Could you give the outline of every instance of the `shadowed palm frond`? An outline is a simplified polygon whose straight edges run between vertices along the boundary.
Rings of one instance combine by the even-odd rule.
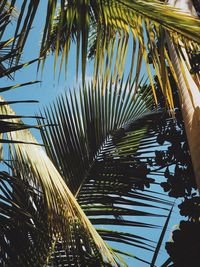
[[[154,253],[150,267],[154,267],[155,266],[156,260],[158,256],[163,240],[166,233],[167,229],[170,219],[171,215],[172,215],[173,207],[172,205],[172,208],[170,210],[165,223],[164,225],[159,239]]]
[[[38,126],[31,125],[22,123],[19,119],[25,118],[33,118],[37,119],[40,117],[34,116],[30,116],[16,115],[7,111],[7,108],[9,104],[25,103],[36,103],[38,102],[34,100],[12,101],[4,101],[1,97],[0,106],[0,149],[2,154],[3,152],[3,144],[12,144],[16,143],[27,144],[34,144],[39,145],[34,142],[29,141],[27,140],[26,142],[18,140],[8,140],[5,136],[5,135],[10,133],[10,132],[33,128],[38,129]],[[21,85],[15,85],[17,86],[13,86],[2,88],[0,90],[5,91],[19,87]],[[0,157],[0,161],[4,160],[2,155],[1,155]],[[35,82],[26,83],[27,85],[35,83]],[[14,119],[18,119],[18,120],[19,121],[13,121]]]
[[[149,228],[157,228],[154,224],[141,222],[139,217],[166,216],[153,212],[154,207],[166,211],[166,205],[172,204],[147,190],[150,185],[156,181],[148,176],[151,172],[149,162],[154,155],[155,149],[158,145],[156,140],[157,136],[153,125],[165,118],[164,111],[153,111],[154,107],[152,93],[144,87],[137,89],[134,82],[130,88],[129,83],[117,80],[115,84],[110,83],[104,92],[102,83],[97,83],[95,88],[91,85],[61,95],[50,108],[46,108],[43,115],[46,119],[40,120],[40,124],[49,124],[41,132],[46,151],[65,180],[70,189],[76,197],[80,205],[103,239],[109,242],[123,243],[152,251],[154,247],[150,241],[141,236],[121,231],[116,229],[110,230],[109,226],[117,226],[124,227],[131,226]],[[65,251],[67,258],[69,252]]]
[[[16,71],[25,67],[37,61],[39,59],[32,60],[23,64],[19,62],[19,58],[22,53],[22,51],[21,47],[19,48],[16,44],[22,36],[24,34],[20,33],[18,34],[13,37],[10,38],[5,40],[2,39],[3,32],[9,24],[10,22],[5,14],[0,12],[0,64],[0,78],[7,77],[11,79],[13,79],[13,75]],[[19,87],[21,85],[15,85],[17,86],[6,87],[5,90],[3,89],[5,88],[0,88],[0,92],[1,92],[11,89]],[[10,12],[10,8],[12,10],[11,6],[7,11],[5,11],[6,14]],[[32,83],[26,83],[23,85],[27,85]],[[0,8],[1,10],[1,6],[4,3],[0,4]]]
[[[12,43],[14,42],[15,38],[11,38],[9,39],[4,41],[0,40],[0,78],[4,77],[5,76],[10,77],[8,78],[12,79],[12,77],[11,73],[15,71],[15,67],[9,62],[12,61],[14,62],[19,53],[18,49],[14,47],[12,47]],[[5,21],[6,17],[4,19],[4,17],[1,13],[0,16],[0,27],[2,27],[2,32],[3,30],[5,25]],[[17,36],[16,38],[18,38]]]
[[[33,182],[31,186],[31,177],[21,177],[21,174],[14,169],[10,169],[14,176],[11,175],[5,172],[0,172],[0,218],[1,222],[0,237],[0,262],[1,266],[8,266],[14,264],[17,266],[25,266],[29,265],[31,266],[35,265],[40,266],[44,265],[49,254],[52,240],[49,229],[48,222],[48,215],[46,211],[46,204],[43,195],[39,189],[34,188]]]
[[[52,257],[55,247],[59,245],[58,241],[60,237],[59,232],[55,235],[52,235],[52,230],[49,224],[48,209],[43,191],[34,175],[30,170],[29,166],[24,161],[23,168],[23,172],[18,162],[14,162],[12,169],[13,176],[12,176],[2,171],[0,175],[0,188],[1,192],[0,197],[1,223],[0,238],[1,256],[0,264],[9,265],[13,263],[17,266],[37,265],[38,266],[49,266],[53,259],[55,264],[55,256]],[[100,262],[102,261],[97,251],[93,256],[95,249],[92,243],[83,233],[84,229],[81,229],[81,225],[77,222],[72,227],[71,231],[72,235],[68,236],[67,242],[62,242],[62,246],[66,249],[71,252],[70,259],[68,258],[67,266],[71,266],[70,264],[85,266],[88,260],[90,261],[92,267],[92,262],[96,261]],[[24,176],[21,176],[22,172]]]
[[[14,263],[18,266],[42,265],[48,261],[51,255],[51,248],[54,244],[56,240],[61,238],[64,243],[64,247],[69,249],[76,241],[76,248],[73,246],[72,254],[74,259],[75,265],[83,264],[83,260],[91,260],[96,258],[102,265],[105,261],[108,265],[117,266],[117,259],[114,252],[108,248],[91,224],[77,203],[75,199],[45,153],[27,129],[33,126],[23,124],[20,119],[29,116],[17,116],[9,106],[8,104],[19,103],[20,101],[5,101],[1,97],[0,114],[0,124],[1,162],[3,159],[3,148],[2,144],[9,143],[9,147],[12,158],[10,160],[18,160],[12,176],[2,172],[0,182],[1,184],[0,199],[2,222],[0,251],[2,264],[11,265]],[[11,74],[23,67],[35,62],[33,61],[23,64],[17,64],[20,56],[20,50],[23,45],[26,33],[23,28],[23,37],[15,33],[16,37],[12,38],[7,41],[1,43],[1,62],[6,63],[6,67],[2,65],[0,76],[12,78]],[[1,88],[2,92],[22,86],[34,83],[34,82]],[[23,1],[23,9],[28,2],[29,1]],[[16,1],[12,1],[9,11]],[[7,134],[7,139],[2,137]],[[12,49],[15,46],[20,48]],[[18,242],[23,242],[19,246]],[[0,4],[6,4],[6,1]],[[23,102],[32,102],[30,101],[21,101]]]
[[[66,181],[72,191],[76,193],[82,182],[82,178],[85,174],[85,170],[93,166],[92,162],[99,158],[103,158],[103,153],[106,148],[111,151],[113,147],[111,135],[113,139],[123,137],[125,130],[122,128],[125,122],[128,125],[134,117],[135,119],[153,108],[153,99],[150,91],[141,89],[138,94],[135,82],[129,87],[128,81],[118,80],[113,84],[111,78],[107,90],[104,91],[103,84],[99,82],[95,88],[92,83],[87,87],[72,91],[58,98],[56,102],[49,108],[44,111],[44,116],[48,120],[43,120],[41,124],[58,125],[55,127],[48,127],[44,132],[43,136],[45,144],[47,144],[47,149],[49,155],[59,170],[60,168],[62,175],[66,176]],[[136,140],[140,140],[147,129],[145,124],[139,133],[135,137]],[[65,165],[65,160],[69,155],[71,159],[70,170],[68,170],[69,166]],[[136,142],[136,146],[132,148],[132,153],[137,150],[139,144]],[[80,164],[78,170],[76,163]],[[67,176],[72,172],[72,177]],[[49,144],[52,150],[48,150]]]
[[[25,44],[28,36],[30,32],[34,18],[35,18],[36,12],[40,1],[38,0],[25,0],[20,3],[19,1],[13,0],[8,1],[3,0],[0,4],[0,11],[1,17],[2,15],[4,19],[3,21],[2,28],[0,28],[0,36],[2,37],[5,31],[7,31],[9,23],[12,19],[12,17],[17,18],[17,22],[14,21],[14,36],[11,48],[12,51],[16,49],[19,52],[16,56],[15,61],[11,60],[11,63],[14,64],[18,65]]]
[[[20,38],[20,34],[16,36],[4,41],[0,40],[0,79],[7,78],[13,80],[13,76],[15,72],[37,61],[37,59],[24,63],[16,64],[16,60],[20,53],[19,49],[14,43]],[[34,128],[34,126],[28,125],[22,123],[9,121],[10,119],[19,118],[24,118],[27,116],[18,116],[11,114],[6,113],[6,114],[2,112],[4,106],[9,104],[20,103],[33,103],[38,102],[32,100],[16,101],[9,101],[7,102],[3,100],[0,103],[1,108],[0,113],[0,132],[1,134],[0,143],[9,143],[9,141],[2,138],[2,134],[12,131],[16,131],[22,129]],[[13,8],[12,4],[10,5],[6,4],[6,0],[0,3],[0,14],[0,33],[2,33],[10,22],[8,18],[12,12]],[[33,84],[40,82],[38,81],[31,81],[33,82],[28,82],[21,84],[12,85],[5,87],[1,87],[0,90],[1,93],[6,91]],[[35,118],[35,116],[29,116],[29,117]],[[12,144],[14,141],[12,139]]]
[[[16,1],[14,0],[10,3],[10,2],[6,0],[2,0],[0,4],[0,37],[1,39],[6,29],[10,22],[14,17],[16,15],[16,11],[14,7],[14,5]]]

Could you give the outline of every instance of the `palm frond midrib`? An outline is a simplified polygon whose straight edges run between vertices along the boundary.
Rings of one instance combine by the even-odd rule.
[[[113,145],[111,141],[113,133],[119,130],[137,114],[143,113],[149,108],[144,104],[149,95],[147,91],[140,93],[133,98],[134,94],[133,88],[129,88],[127,82],[124,89],[122,79],[118,87],[113,88],[112,81],[108,91],[106,90],[102,98],[102,87],[99,83],[95,89],[91,84],[88,88],[83,89],[76,92],[74,91],[59,97],[55,103],[50,109],[46,109],[44,114],[48,121],[41,120],[41,124],[53,125],[45,128],[45,131],[41,132],[45,143],[52,144],[47,147],[47,152],[50,157],[59,170],[74,194],[79,191],[91,170],[98,158],[103,154],[106,149],[111,149]],[[138,103],[139,99],[144,102],[138,111]],[[150,101],[147,106],[151,105]]]

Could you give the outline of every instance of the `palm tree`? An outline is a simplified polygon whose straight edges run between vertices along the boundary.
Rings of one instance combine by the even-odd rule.
[[[102,97],[102,88],[101,84],[94,91],[92,87],[80,90],[80,98],[78,92],[66,98],[62,97],[58,101],[59,106],[52,114],[47,110],[45,115],[48,119],[47,124],[51,125],[43,133],[46,146],[51,162],[42,149],[36,145],[36,141],[27,130],[15,131],[8,133],[8,140],[14,142],[15,149],[10,147],[13,160],[14,177],[6,176],[8,184],[2,186],[6,195],[14,193],[13,200],[3,198],[7,205],[14,204],[27,218],[18,215],[19,211],[3,209],[4,225],[12,225],[11,218],[17,223],[24,226],[22,232],[15,234],[16,228],[2,229],[2,235],[11,245],[2,249],[3,254],[6,262],[15,261],[17,265],[26,265],[37,260],[38,264],[45,264],[52,254],[52,261],[56,262],[60,249],[64,250],[66,263],[84,267],[90,261],[91,266],[109,265],[116,267],[120,261],[120,266],[126,266],[119,254],[132,256],[123,251],[108,247],[102,240],[128,244],[148,250],[153,249],[150,239],[123,231],[109,230],[106,225],[120,225],[152,228],[157,227],[154,225],[130,220],[130,217],[143,216],[165,216],[157,213],[152,213],[151,209],[160,209],[164,211],[171,203],[147,191],[149,187],[155,180],[147,176],[150,172],[148,166],[149,157],[141,150],[156,147],[156,134],[153,129],[153,121],[157,121],[163,112],[150,112],[153,104],[152,96],[148,90],[140,91],[135,95],[133,90],[128,89],[128,81],[124,89],[122,80],[118,87],[112,88],[112,82],[110,82],[110,90]],[[27,258],[27,251],[24,246],[18,248],[18,260],[12,249],[19,238],[28,239],[31,243],[26,243],[30,251],[33,247],[33,256]],[[97,235],[91,224],[86,218],[66,185],[70,188],[85,213],[90,219],[93,225],[103,224],[105,228],[98,229]],[[20,178],[24,181],[23,194],[19,188],[22,182],[12,184],[12,178],[17,182]],[[13,111],[8,106],[5,111],[14,116]],[[43,249],[34,248],[37,241]],[[12,123],[16,123],[20,120],[15,117]],[[46,227],[45,236],[40,232]],[[145,261],[139,257],[133,256],[138,260]],[[65,178],[65,184],[60,175]],[[66,207],[68,212],[65,216]],[[57,168],[53,166],[52,161]],[[104,249],[102,258],[102,249]],[[107,252],[108,258],[105,258]]]
[[[81,67],[84,82],[87,54],[94,59],[94,80],[96,80],[99,73],[101,77],[104,71],[105,84],[112,71],[115,76],[123,73],[127,49],[129,39],[132,38],[133,46],[133,55],[130,63],[130,78],[133,71],[135,69],[139,79],[142,63],[142,59],[144,59],[147,71],[156,102],[157,98],[153,81],[153,74],[157,75],[168,105],[172,111],[174,107],[172,93],[168,77],[168,69],[165,67],[169,66],[180,88],[184,88],[180,94],[181,101],[187,104],[183,104],[183,114],[196,177],[197,184],[199,185],[199,166],[198,162],[200,144],[196,141],[199,134],[198,124],[199,94],[198,96],[199,78],[197,64],[195,64],[196,71],[190,76],[189,72],[195,69],[191,67],[193,57],[198,56],[199,51],[200,21],[195,15],[193,4],[199,1],[186,0],[181,1],[183,9],[181,9],[180,1],[176,1],[177,9],[171,6],[175,2],[162,0],[134,1],[127,0],[113,1],[60,1],[59,5],[58,15],[57,10],[58,0],[48,1],[46,20],[41,45],[41,50],[40,54],[44,63],[47,54],[52,50],[55,54],[54,70],[56,70],[58,56],[61,55],[60,70],[65,62],[65,67],[67,70],[68,55],[71,44],[74,40],[77,44],[77,77],[79,68],[79,58],[81,53]],[[27,13],[24,10],[29,1],[23,3],[17,26],[15,36],[19,33],[20,24],[23,24],[23,32],[26,32],[17,44],[22,49],[24,45],[40,1],[31,1]],[[148,51],[151,52],[154,69],[153,73],[149,65]],[[194,98],[196,103],[190,100],[190,106],[188,106],[188,101],[190,97],[190,91],[195,92]],[[26,21],[28,16],[30,17],[29,24],[24,24],[22,17]],[[176,49],[176,57],[172,52]],[[185,47],[184,54],[181,46]],[[188,6],[189,12],[184,8]],[[13,6],[16,1],[12,1]],[[169,36],[170,41],[167,40]]]
[[[42,125],[49,125],[43,129],[42,134],[44,143],[48,154],[72,191],[76,196],[79,203],[94,225],[101,225],[98,231],[104,240],[115,242],[135,245],[144,249],[148,242],[142,243],[141,236],[134,235],[134,239],[126,229],[123,231],[124,226],[144,226],[139,222],[129,220],[131,216],[135,218],[142,215],[141,211],[142,207],[146,207],[144,215],[151,216],[150,206],[146,206],[146,200],[153,197],[154,207],[163,200],[154,199],[155,195],[149,194],[148,187],[159,181],[149,179],[153,162],[154,179],[156,174],[168,177],[169,183],[162,183],[165,190],[170,191],[170,196],[177,197],[190,196],[195,183],[181,167],[181,161],[188,164],[189,157],[182,156],[186,153],[180,150],[184,139],[177,133],[173,120],[169,120],[169,128],[160,123],[167,120],[162,110],[155,112],[152,101],[153,97],[150,90],[146,87],[137,90],[137,94],[131,89],[128,85],[128,79],[125,84],[123,80],[114,86],[111,81],[102,97],[103,82],[94,88],[94,84],[61,95],[54,103],[40,115],[46,118],[40,121]],[[164,143],[165,139],[173,144],[168,151],[155,151],[157,146]],[[172,165],[173,159],[177,162],[174,177],[169,171],[168,166]],[[159,249],[156,249],[151,266],[154,266]],[[130,205],[140,205],[140,212]],[[142,198],[145,202],[138,201],[138,192]],[[116,230],[116,224],[121,226],[120,232]],[[136,259],[146,261],[137,255]],[[117,250],[117,252],[126,255],[123,251]],[[193,176],[191,167],[188,172]],[[112,225],[112,231],[107,225]],[[146,227],[153,227],[153,225],[146,225]],[[164,103],[160,103],[161,108]]]
[[[1,214],[4,224],[1,234],[1,253],[5,264],[16,255],[12,250],[15,243],[12,233],[16,233],[15,225],[23,223],[23,231],[17,235],[28,243],[29,251],[19,247],[19,256],[15,260],[19,266],[29,264],[45,264],[59,242],[64,246],[69,262],[82,265],[89,261],[93,264],[116,266],[121,260],[118,253],[127,253],[109,247],[103,240],[108,240],[138,244],[144,248],[151,248],[138,237],[125,233],[116,232],[105,229],[96,231],[82,210],[89,216],[94,224],[100,222],[96,216],[103,215],[102,223],[108,222],[106,215],[114,215],[114,222],[122,223],[121,215],[153,215],[149,212],[137,212],[121,208],[120,204],[130,205],[135,199],[145,199],[151,202],[148,206],[154,206],[158,203],[167,204],[164,200],[140,193],[131,194],[132,188],[143,189],[153,182],[146,177],[147,169],[141,165],[139,156],[141,147],[146,148],[152,142],[155,146],[155,140],[148,139],[152,129],[153,119],[162,112],[146,114],[153,106],[151,93],[140,91],[140,73],[143,56],[145,61],[154,97],[158,104],[148,52],[151,52],[152,61],[163,92],[167,99],[169,108],[173,110],[173,99],[168,74],[168,65],[177,82],[177,75],[164,40],[165,30],[169,32],[181,61],[183,57],[178,38],[181,38],[189,57],[199,49],[199,21],[191,16],[180,14],[178,10],[167,6],[159,1],[61,1],[60,11],[54,20],[57,1],[48,1],[46,24],[44,30],[41,47],[40,62],[44,62],[47,54],[51,51],[55,52],[55,70],[59,53],[61,56],[61,67],[66,62],[71,43],[74,39],[77,43],[77,74],[78,76],[79,51],[81,49],[83,82],[85,74],[87,54],[95,59],[94,82],[89,89],[80,90],[80,98],[75,94],[70,96],[71,100],[63,97],[58,100],[58,107],[54,116],[47,109],[46,114],[50,124],[60,124],[57,130],[51,126],[43,136],[47,145],[55,142],[54,146],[47,147],[48,157],[28,130],[32,126],[22,124],[19,117],[10,108],[5,101],[1,98],[1,134],[7,132],[7,139],[1,142],[10,142],[12,176],[1,172],[2,182],[1,190],[5,192],[1,197],[3,201]],[[24,46],[40,1],[23,1],[19,15],[14,38],[0,45],[2,49],[11,43],[10,52],[5,57],[1,57],[1,78],[28,64],[19,64],[22,50]],[[122,77],[128,42],[131,30],[133,41],[133,54],[128,79],[124,90],[122,81],[118,89],[118,77]],[[4,0],[0,5],[3,23],[1,27],[2,33],[7,25],[16,1],[12,0],[10,5]],[[73,152],[73,160],[70,166],[63,161],[63,155],[69,156]],[[109,192],[133,199],[124,201],[111,197]],[[138,177],[131,177],[129,170],[134,163]],[[93,180],[99,165],[102,169],[97,182]],[[135,69],[137,74],[132,86],[132,73]],[[6,69],[2,62],[8,59],[9,69]],[[95,136],[93,141],[89,129],[91,125]],[[63,126],[66,130],[69,138],[63,137]],[[125,171],[130,180],[122,180]],[[97,74],[103,75],[103,81],[98,81]],[[144,202],[137,201],[138,206],[147,206]],[[45,237],[40,233],[45,227],[47,231]],[[198,84],[198,75],[194,74],[194,80]],[[28,259],[26,254],[32,252],[33,256]],[[99,198],[94,198],[94,193],[99,192]],[[134,59],[137,54],[137,63],[134,67]],[[142,121],[137,116],[143,114]],[[65,143],[65,151],[62,145],[63,139]],[[108,80],[113,72],[112,81]],[[77,161],[81,167],[77,170]],[[36,245],[41,244],[41,251]],[[114,61],[115,52],[118,55]],[[143,225],[149,228],[153,225]],[[7,87],[1,90],[12,89]],[[117,66],[112,68],[114,62]]]
[[[81,50],[82,58],[82,72],[84,78],[87,53],[87,47],[89,43],[89,55],[95,58],[95,68],[94,73],[97,78],[97,73],[102,73],[105,66],[104,82],[108,79],[113,62],[114,52],[113,53],[115,42],[117,49],[117,56],[115,63],[114,74],[118,73],[120,76],[123,71],[130,30],[132,32],[133,44],[133,58],[130,64],[130,77],[134,67],[133,63],[135,60],[135,53],[138,53],[136,72],[139,77],[142,59],[144,58],[151,85],[156,101],[157,99],[148,58],[147,51],[148,49],[151,53],[154,69],[157,75],[170,109],[174,108],[172,93],[168,77],[168,70],[165,66],[169,65],[180,89],[180,99],[183,103],[182,110],[194,167],[197,184],[199,185],[199,163],[200,144],[198,143],[199,127],[199,89],[199,72],[198,68],[191,76],[191,58],[199,54],[199,40],[195,37],[200,28],[198,25],[193,36],[187,33],[196,25],[200,23],[198,19],[194,17],[195,13],[192,1],[184,1],[176,1],[176,5],[185,12],[185,17],[181,16],[180,11],[173,9],[168,5],[166,13],[166,6],[164,1],[108,1],[101,1],[82,3],[71,1],[66,2],[66,9],[62,8],[52,27],[43,39],[41,53],[50,49],[55,52],[55,67],[58,54],[62,54],[61,66],[66,55],[66,62],[71,40],[76,40],[78,49],[82,46]],[[194,12],[191,12],[185,9],[188,5]],[[77,66],[79,61],[79,53],[77,53]],[[174,0],[168,3],[173,4]],[[179,28],[184,27],[184,31]],[[168,40],[166,46],[165,39]],[[154,42],[158,42],[157,47]],[[184,21],[187,17],[188,22]],[[182,47],[185,47],[184,53]],[[190,91],[194,94],[192,97]],[[179,15],[180,21],[177,20]],[[175,31],[180,35],[176,35]]]

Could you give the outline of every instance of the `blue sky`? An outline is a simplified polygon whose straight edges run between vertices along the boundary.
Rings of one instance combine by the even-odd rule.
[[[46,105],[52,102],[56,97],[59,94],[68,88],[77,85],[75,74],[75,59],[76,61],[75,52],[75,48],[73,45],[69,58],[69,62],[67,78],[65,79],[64,71],[58,83],[58,75],[54,76],[53,66],[54,64],[54,58],[50,55],[47,59],[42,77],[39,72],[38,78],[36,73],[37,67],[37,63],[29,66],[17,72],[15,76],[15,80],[13,81],[7,79],[3,79],[2,87],[36,80],[42,80],[41,85],[37,84],[9,91],[2,94],[6,100],[27,100],[31,99],[38,100],[40,104],[20,104],[13,106],[13,107],[17,114],[28,115],[33,115],[36,113]],[[44,23],[46,8],[46,0],[40,1],[40,5],[27,43],[21,60],[24,62],[37,58],[39,54],[40,43],[42,30],[42,26]],[[143,229],[138,229],[130,228],[130,233],[140,234],[140,233],[156,240],[160,234],[160,230],[158,231]],[[167,232],[166,237],[167,241],[169,238],[171,229],[179,217],[176,208],[172,216],[172,220]],[[165,220],[159,218],[157,219],[146,219],[146,222],[150,223],[154,222],[162,226]],[[126,246],[120,245],[120,248],[124,247],[126,251],[136,255],[139,250],[134,248],[132,248],[128,251]],[[88,65],[86,77],[90,78],[92,75],[92,63]],[[159,262],[163,263],[167,258],[163,248],[160,257]],[[146,252],[141,256],[150,262],[152,254]],[[147,266],[142,263],[135,261],[135,267],[140,267]],[[7,32],[5,37],[12,37],[12,28],[9,33]],[[128,260],[129,267],[133,266],[134,261]],[[17,0],[17,6],[21,6],[22,0]],[[40,138],[38,133],[34,131],[34,133],[39,140]],[[131,54],[131,49],[127,52]],[[128,58],[130,58],[128,53]]]

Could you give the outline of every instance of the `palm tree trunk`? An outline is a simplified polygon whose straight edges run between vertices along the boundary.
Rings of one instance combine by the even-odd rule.
[[[184,61],[180,62],[173,43],[168,34],[167,35],[167,42],[172,63],[178,79],[179,95],[186,132],[190,151],[197,185],[200,192],[200,93],[199,89],[197,85],[193,79]],[[168,0],[169,4],[179,8],[183,11],[191,14],[197,16],[193,5],[191,0]],[[188,58],[185,49],[182,50],[187,60]]]

